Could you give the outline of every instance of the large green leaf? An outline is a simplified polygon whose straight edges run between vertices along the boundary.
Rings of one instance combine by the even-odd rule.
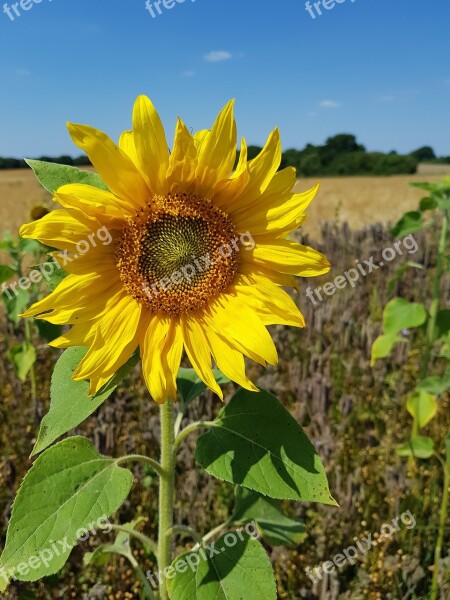
[[[194,369],[190,368],[180,368],[177,379],[177,386],[180,397],[180,406],[181,410],[184,410],[190,402],[191,402],[207,389],[207,386],[199,378]],[[216,380],[219,385],[225,385],[231,381],[226,377],[217,369],[213,369],[213,373]]]
[[[73,347],[66,350],[57,362],[52,376],[50,392],[51,401],[49,412],[42,420],[38,437],[31,456],[35,455],[41,452],[51,444],[59,437],[76,427],[95,411],[112,393],[120,382],[138,361],[138,357],[134,355],[98,393],[93,396],[88,396],[89,385],[87,381],[73,381],[71,375],[89,349],[82,347]]]
[[[65,563],[78,539],[83,537],[103,519],[108,518],[120,507],[129,493],[133,480],[133,474],[128,470],[118,466],[115,460],[99,455],[89,440],[81,437],[74,437],[65,440],[49,449],[39,457],[24,479],[14,502],[4,550],[0,558],[0,575],[5,572],[7,580],[14,577],[22,581],[34,581],[57,572]]]
[[[394,335],[405,329],[417,327],[423,324],[427,318],[427,314],[423,305],[419,303],[411,303],[402,298],[393,298],[386,306],[383,313],[383,334]]]
[[[253,491],[237,486],[236,491],[236,505],[235,510],[231,519],[235,525],[240,525],[253,522],[257,525],[259,531],[265,541],[274,546],[282,545],[291,546],[295,546],[301,543],[306,537],[305,528],[303,523],[289,518],[282,513],[279,501],[265,497]]]
[[[432,439],[428,437],[420,436],[415,436],[397,448],[397,454],[402,457],[414,457],[422,459],[427,459],[434,455],[434,443]]]
[[[412,211],[404,214],[401,218],[391,230],[391,234],[395,237],[402,237],[420,230],[424,227],[424,223],[423,218],[421,212]]]
[[[241,540],[237,533],[230,533],[223,536],[214,543],[214,548],[208,547],[196,553],[187,553],[180,556],[172,563],[172,572],[168,574],[168,588],[170,600],[243,600],[276,600],[276,584],[271,565],[265,550],[258,541],[244,533],[240,532]]]
[[[419,428],[423,428],[433,419],[437,412],[438,406],[435,396],[427,392],[418,390],[413,393],[407,400],[406,406],[408,411],[417,421]]]
[[[98,174],[93,172],[80,169],[75,167],[42,161],[29,159],[25,161],[31,167],[42,186],[52,194],[60,187],[67,184],[78,183],[90,185],[102,189],[107,190],[108,188]]]
[[[36,361],[36,351],[32,343],[25,341],[12,347],[9,352],[8,356],[14,367],[16,373],[20,380],[24,382]]]
[[[212,428],[197,439],[196,458],[200,465],[215,477],[256,491],[272,498],[319,502],[336,506],[335,500],[331,497],[324,468],[319,456],[298,423],[273,395],[263,390],[257,393],[241,389],[221,411]]]

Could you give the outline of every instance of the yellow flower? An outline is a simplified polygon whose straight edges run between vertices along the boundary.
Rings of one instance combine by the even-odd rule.
[[[85,345],[90,348],[72,377],[76,380],[90,379],[90,394],[99,390],[139,347],[145,380],[152,397],[161,404],[168,397],[176,398],[176,378],[183,350],[205,385],[222,397],[212,372],[212,360],[225,375],[246,389],[257,390],[245,373],[244,355],[265,366],[277,362],[277,351],[266,327],[272,323],[304,327],[304,318],[282,286],[295,286],[294,276],[316,276],[329,271],[327,258],[315,250],[286,239],[305,220],[304,212],[318,188],[295,195],[292,191],[297,179],[294,167],[278,171],[281,159],[281,145],[277,128],[270,135],[264,148],[255,159],[247,161],[247,144],[242,140],[240,157],[236,169],[236,127],[232,101],[225,106],[211,129],[191,135],[182,120],[178,119],[172,152],[168,150],[164,129],[155,108],[147,97],[140,96],[134,105],[132,130],[122,133],[118,146],[103,132],[84,125],[67,124],[74,144],[85,151],[110,191],[83,184],[63,185],[54,196],[63,208],[21,228],[21,236],[39,240],[66,253],[68,275],[50,296],[35,304],[25,313],[26,317],[36,316],[56,324],[72,324],[71,330],[51,344],[57,348]],[[99,242],[100,231],[108,232],[110,244]]]

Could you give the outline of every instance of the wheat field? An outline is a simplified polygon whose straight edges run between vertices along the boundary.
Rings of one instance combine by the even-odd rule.
[[[308,218],[303,228],[305,233],[316,239],[320,234],[320,223],[326,221],[347,222],[353,230],[376,222],[386,223],[395,222],[406,210],[414,210],[423,195],[423,191],[410,187],[409,182],[426,180],[436,182],[446,175],[450,175],[450,166],[436,166],[422,165],[417,175],[382,177],[358,177],[320,178],[320,192],[308,210]],[[30,212],[33,207],[40,204],[51,206],[52,202],[50,196],[39,186],[31,170],[0,171],[0,237],[6,230],[15,235],[20,225],[30,219]],[[296,190],[300,191],[308,189],[317,183],[317,178],[299,179]]]

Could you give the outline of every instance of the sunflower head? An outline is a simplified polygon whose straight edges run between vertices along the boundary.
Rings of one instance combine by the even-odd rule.
[[[289,240],[289,235],[305,220],[305,211],[318,188],[295,194],[296,173],[292,167],[280,171],[281,147],[278,130],[273,130],[259,156],[248,161],[246,141],[242,139],[239,159],[236,166],[236,128],[231,101],[223,108],[211,129],[191,135],[182,120],[178,120],[170,153],[160,118],[149,99],[141,95],[134,104],[132,129],[124,132],[117,145],[103,132],[84,125],[68,124],[74,144],[86,152],[105,185],[67,184],[56,190],[55,200],[62,206],[41,219],[20,228],[22,237],[38,239],[71,257],[63,266],[70,273],[50,296],[32,306],[25,315],[73,327],[51,345],[61,348],[84,344],[89,349],[75,372],[74,380],[90,379],[90,394],[98,391],[139,347],[146,384],[157,403],[176,396],[176,376],[184,352],[206,386],[223,395],[212,374],[213,362],[228,377],[249,390],[257,389],[245,374],[245,356],[263,365],[277,363],[277,353],[266,326],[274,324],[304,327],[304,319],[284,287],[296,286],[294,276],[322,275],[330,269],[326,258],[315,250]]]

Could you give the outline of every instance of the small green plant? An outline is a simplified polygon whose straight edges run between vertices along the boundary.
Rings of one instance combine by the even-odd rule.
[[[439,589],[439,565],[443,545],[448,509],[448,497],[450,481],[450,429],[445,445],[445,451],[436,450],[434,440],[427,436],[421,435],[421,431],[439,413],[439,397],[450,389],[450,310],[443,307],[442,280],[445,274],[450,274],[450,258],[448,254],[448,240],[450,216],[450,178],[440,184],[418,183],[412,185],[426,191],[428,195],[421,200],[417,211],[407,212],[392,229],[393,236],[400,237],[421,231],[433,225],[441,230],[436,241],[436,267],[432,284],[431,300],[427,303],[411,303],[400,297],[393,298],[386,306],[383,313],[383,330],[372,346],[372,365],[379,359],[387,357],[398,343],[405,343],[411,336],[411,343],[420,347],[421,354],[419,374],[417,385],[407,398],[406,408],[412,419],[411,436],[396,450],[399,456],[408,457],[411,465],[415,458],[425,460],[435,457],[443,468],[443,490],[437,538],[435,547],[433,576],[430,595],[430,600],[436,600]],[[408,268],[424,268],[414,263],[408,263],[400,268],[393,280],[398,280]]]

